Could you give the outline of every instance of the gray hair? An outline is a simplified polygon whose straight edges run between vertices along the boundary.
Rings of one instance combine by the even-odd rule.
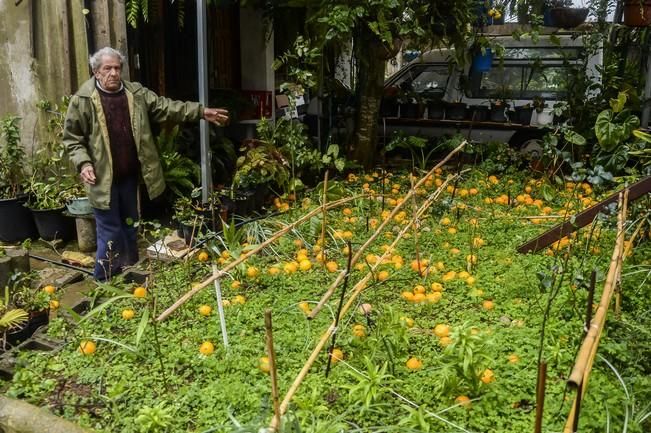
[[[102,63],[102,56],[108,56],[113,57],[119,59],[121,66],[125,63],[125,56],[119,51],[113,48],[109,47],[104,47],[99,50],[92,55],[89,59],[89,63],[92,71],[94,72],[98,70]]]

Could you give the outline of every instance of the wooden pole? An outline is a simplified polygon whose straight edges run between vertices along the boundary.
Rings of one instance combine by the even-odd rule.
[[[319,207],[278,231],[258,246],[241,255],[239,258],[228,264],[217,274],[214,274],[187,292],[172,305],[165,310],[156,320],[160,321],[164,320],[178,308],[190,299],[194,295],[210,284],[216,279],[224,275],[229,271],[245,261],[287,233],[317,214],[323,210]],[[362,195],[355,196],[346,198],[335,201],[325,206],[329,209],[337,207],[364,196]]]
[[[413,192],[412,197],[413,218],[415,222],[413,225],[416,260],[418,265],[418,269],[419,277],[423,277],[423,271],[420,265],[420,254],[418,238],[418,223],[416,220],[418,211],[416,197],[416,190],[411,172],[410,174],[411,192]]]
[[[279,402],[279,392],[277,382],[277,374],[273,341],[272,324],[272,313],[270,309],[265,310],[265,318],[266,340],[267,352],[269,360],[271,382],[272,388],[272,400],[274,415],[272,425],[280,427],[281,416]]]
[[[465,141],[452,151],[413,186],[401,203],[397,204],[387,218],[381,222],[375,231],[357,251],[355,255],[352,259],[351,266],[355,265],[365,252],[365,251],[376,239],[399,211],[409,200],[415,192],[416,188],[419,188],[427,179],[431,175],[439,168],[445,164],[452,156],[463,148],[468,143]],[[311,311],[307,318],[311,320],[317,315],[334,293],[336,289],[345,276],[345,272],[341,272],[326,291],[318,303]],[[437,197],[446,186],[451,179],[447,179],[433,194]]]
[[[546,387],[546,376],[547,364],[544,360],[538,364],[538,371],[536,391],[536,413],[534,433],[542,433],[542,420],[544,412],[545,389]]]
[[[325,171],[324,180],[323,194],[322,205],[322,227],[320,241],[321,239],[321,250],[323,259],[323,263],[327,263],[326,250],[326,243],[325,236],[327,216],[327,211],[326,207],[327,199],[328,174],[328,170]]]
[[[592,319],[592,314],[596,281],[596,274],[597,272],[595,268],[591,273],[590,284],[588,290],[588,295],[586,307],[586,316],[584,328],[585,333],[587,333]]]
[[[323,334],[287,392],[280,406],[281,415],[285,413],[291,400],[316,359],[330,337],[336,330],[335,322],[334,320]],[[402,238],[407,231],[410,230],[414,220],[411,220],[398,234],[388,249],[371,268],[367,274],[357,283],[353,287],[352,292],[346,303],[341,310],[340,316],[343,317],[353,304],[357,298],[366,287],[366,283],[371,279],[375,271],[379,267]],[[419,211],[418,218],[429,208],[437,197],[431,196],[424,202]],[[270,427],[274,431],[278,426],[273,420]]]
[[[627,206],[628,196],[626,191],[619,197],[620,209],[617,219],[617,233],[615,245],[611,258],[611,262],[604,286],[600,303],[590,325],[576,358],[575,364],[568,380],[568,385],[573,388],[578,389],[569,414],[564,427],[564,433],[573,433],[578,421],[578,412],[580,408],[580,403],[587,389],[590,374],[594,361],[605,322],[608,309],[614,293],[615,284],[621,272],[623,259],[625,230],[624,225],[627,215]]]

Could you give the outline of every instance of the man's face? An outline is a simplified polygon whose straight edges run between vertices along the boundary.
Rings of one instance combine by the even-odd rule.
[[[120,89],[121,83],[121,66],[119,58],[104,55],[101,59],[101,65],[94,73],[95,77],[103,88],[109,91],[116,91]]]

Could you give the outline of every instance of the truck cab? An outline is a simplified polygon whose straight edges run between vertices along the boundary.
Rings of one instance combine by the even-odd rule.
[[[553,121],[553,109],[556,104],[565,100],[573,66],[582,64],[586,58],[589,72],[594,79],[598,79],[597,67],[601,62],[601,51],[585,56],[581,35],[576,33],[559,31],[540,35],[535,42],[530,38],[515,39],[511,34],[515,25],[489,26],[485,35],[503,48],[502,56],[493,55],[488,67],[478,67],[470,61],[462,70],[453,59],[459,55],[452,49],[441,48],[426,52],[402,68],[386,80],[381,121],[381,130],[387,138],[393,131],[400,130],[408,134],[433,137],[460,133],[475,141],[482,142],[497,140],[507,142],[514,146],[521,147],[541,138]],[[469,50],[462,56],[469,58],[480,53]],[[398,94],[398,98],[386,97]],[[495,104],[502,100],[501,107]]]

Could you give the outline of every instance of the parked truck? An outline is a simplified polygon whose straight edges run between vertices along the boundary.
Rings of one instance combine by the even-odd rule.
[[[504,29],[513,30],[513,26],[498,26],[501,32],[483,35],[492,41],[492,46],[501,45],[502,55],[496,55],[495,49],[460,53],[468,58],[476,57],[463,68],[456,67],[454,50],[444,48],[427,51],[387,79],[381,113],[381,133],[388,139],[393,131],[399,130],[411,135],[432,136],[461,133],[478,142],[500,140],[527,151],[539,149],[539,141],[554,121],[554,107],[565,100],[572,76],[572,66],[581,65],[587,59],[588,74],[595,79],[599,79],[597,67],[602,61],[600,51],[588,55],[584,51],[582,38],[578,32],[564,31],[538,35],[535,41],[530,37],[516,39],[510,34],[504,34]]]

